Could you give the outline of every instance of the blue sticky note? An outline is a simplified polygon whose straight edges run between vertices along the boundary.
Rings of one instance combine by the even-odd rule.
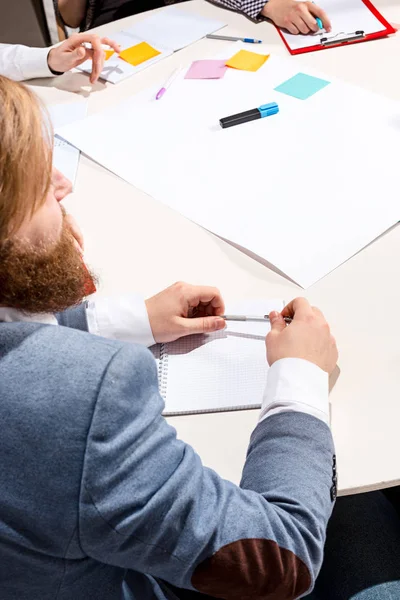
[[[301,100],[307,99],[328,85],[330,82],[325,80],[302,73],[298,73],[298,74],[289,79],[274,89],[277,91],[286,94]]]

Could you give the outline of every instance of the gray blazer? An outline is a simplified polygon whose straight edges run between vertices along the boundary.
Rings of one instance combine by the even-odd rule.
[[[99,338],[67,326],[86,329],[85,310],[83,306],[58,316],[61,327],[29,323],[0,323],[0,600],[121,600],[124,580],[129,581],[134,599],[201,597],[194,590],[218,598],[294,600],[310,590],[321,564],[326,524],[331,513],[335,472],[333,444],[329,427],[312,416],[296,412],[279,413],[260,422],[252,436],[240,488],[204,467],[192,448],[176,438],[175,431],[162,417],[163,403],[158,390],[156,367],[150,352],[145,347]]]

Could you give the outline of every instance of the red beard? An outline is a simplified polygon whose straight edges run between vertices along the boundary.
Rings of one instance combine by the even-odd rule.
[[[74,239],[65,224],[60,239],[56,244],[49,247],[36,248],[22,242],[6,241],[0,249],[0,305],[14,308],[31,313],[52,313],[59,312],[82,302],[85,296],[95,291],[94,282],[95,278],[88,270],[75,246]]]

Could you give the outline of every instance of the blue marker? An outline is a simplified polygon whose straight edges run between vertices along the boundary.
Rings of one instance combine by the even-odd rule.
[[[319,28],[319,29],[323,29],[323,24],[320,18],[316,17],[315,17],[317,24]],[[314,4],[315,4],[315,2],[311,2]]]
[[[274,115],[279,112],[279,108],[277,102],[273,102],[268,104],[263,105],[258,108],[253,109],[240,113],[220,119],[220,124],[222,128],[226,128],[243,123],[254,120]]]

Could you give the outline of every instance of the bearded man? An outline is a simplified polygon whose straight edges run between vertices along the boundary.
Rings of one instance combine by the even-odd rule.
[[[252,436],[240,488],[203,466],[193,449],[178,438],[162,416],[164,404],[159,392],[155,360],[145,346],[191,334],[210,332],[224,327],[224,303],[218,289],[179,283],[145,301],[131,297],[83,301],[90,277],[59,203],[60,193],[52,178],[52,134],[43,122],[43,111],[34,95],[24,86],[0,76],[0,594],[2,600],[94,600],[204,598],[293,600],[311,590],[322,561],[325,532],[336,494],[336,468],[332,438],[328,424],[328,374],[336,366],[337,348],[323,315],[303,298],[292,301],[281,314],[271,313],[272,330],[267,339],[267,357],[271,366],[259,420]],[[294,319],[287,327],[284,316]]]

